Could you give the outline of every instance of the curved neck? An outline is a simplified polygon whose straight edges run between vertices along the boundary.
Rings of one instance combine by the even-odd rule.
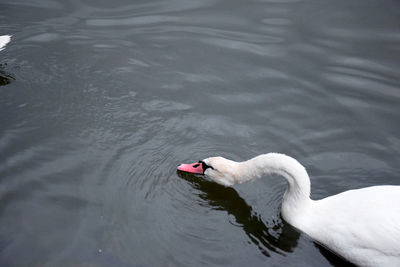
[[[283,198],[282,207],[282,215],[284,219],[290,222],[290,218],[302,211],[311,202],[310,195],[310,179],[305,169],[298,161],[293,158],[283,154],[273,153],[268,153],[256,157],[241,163],[243,171],[241,177],[240,182],[248,181],[262,176],[268,174],[277,174],[282,176],[288,181],[288,186]]]

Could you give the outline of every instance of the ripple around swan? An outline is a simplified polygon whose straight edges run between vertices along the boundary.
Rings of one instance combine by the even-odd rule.
[[[280,221],[278,218],[276,222],[263,222],[259,215],[253,211],[252,207],[248,205],[244,199],[232,188],[226,188],[217,184],[207,181],[202,181],[202,178],[198,178],[184,173],[179,173],[180,177],[186,180],[196,189],[195,194],[205,201],[196,204],[202,206],[206,209],[209,208],[219,211],[225,211],[233,217],[230,222],[233,226],[238,227],[244,231],[248,241],[258,247],[265,256],[271,257],[275,253],[279,255],[292,250],[296,243],[296,231]],[[278,243],[281,243],[282,238],[288,238],[287,247],[277,246]],[[182,193],[188,196],[185,197],[193,200],[193,194],[188,194],[186,190]],[[193,209],[192,205],[185,205],[188,209]],[[218,227],[215,224],[210,230]],[[222,240],[214,240],[215,238],[211,242],[216,242]],[[199,235],[196,239],[202,239]],[[189,228],[188,231],[194,231]],[[273,201],[276,203],[280,202]]]

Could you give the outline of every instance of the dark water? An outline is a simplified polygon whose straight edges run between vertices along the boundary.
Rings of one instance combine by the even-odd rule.
[[[130,1],[126,0],[100,1],[2,0],[0,4],[0,34],[13,34],[12,42],[0,55],[0,168],[0,266],[340,266],[344,263],[281,220],[279,210],[285,183],[281,178],[273,176],[250,183],[227,188],[190,176],[176,174],[176,165],[220,154],[237,161],[270,151],[283,152],[295,157],[307,167],[312,181],[312,197],[317,199],[346,190],[378,184],[400,184],[400,1],[318,1],[228,1],[204,0]]]

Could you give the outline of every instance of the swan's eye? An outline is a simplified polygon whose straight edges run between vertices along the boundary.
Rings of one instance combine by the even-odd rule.
[[[201,161],[202,166],[203,170],[204,173],[206,170],[206,169],[210,168],[214,170],[214,168],[213,167],[208,165],[203,161]]]

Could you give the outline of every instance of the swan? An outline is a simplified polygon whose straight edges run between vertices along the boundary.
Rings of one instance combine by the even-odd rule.
[[[182,164],[177,167],[179,171],[203,175],[208,178],[224,186],[230,186],[253,180],[267,174],[277,174],[286,178],[288,186],[282,198],[281,213],[283,219],[318,243],[356,265],[363,266],[400,266],[400,186],[382,185],[347,191],[318,200],[312,200],[310,196],[311,184],[307,171],[297,160],[287,155],[276,153],[267,153],[242,162],[237,162],[220,157],[211,157],[192,164]]]
[[[11,36],[9,35],[2,35],[4,36],[0,36],[0,50],[1,52],[10,41],[11,40]]]

